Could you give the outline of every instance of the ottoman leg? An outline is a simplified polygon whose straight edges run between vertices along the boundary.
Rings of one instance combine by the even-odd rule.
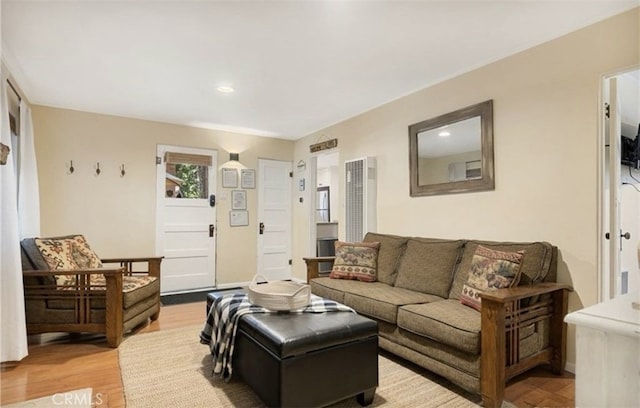
[[[359,404],[363,406],[367,406],[372,404],[375,394],[376,387],[373,388],[369,389],[357,395],[356,398]]]

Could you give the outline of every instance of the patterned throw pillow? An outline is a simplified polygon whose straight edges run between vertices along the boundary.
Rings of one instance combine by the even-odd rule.
[[[51,270],[70,269],[70,270],[79,269],[99,268],[103,266],[100,259],[90,247],[82,235],[77,235],[72,237],[45,239],[35,239],[35,242],[45,261]],[[75,276],[71,275],[56,275],[56,281],[57,285],[75,285]]]
[[[479,245],[475,252],[471,263],[470,270],[467,280],[463,287],[462,293],[460,297],[460,302],[479,311],[481,310],[481,302],[480,293],[502,288],[508,288],[517,285],[520,277],[520,268],[525,251],[511,252],[506,252],[489,249],[483,246]]]
[[[337,241],[335,243],[335,259],[332,271],[328,277],[336,279],[345,279],[358,280],[366,282],[373,282],[377,280],[377,261],[378,251],[380,244],[379,242],[364,242],[352,243]]]

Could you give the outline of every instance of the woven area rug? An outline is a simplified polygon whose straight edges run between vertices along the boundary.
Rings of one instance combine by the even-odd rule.
[[[220,407],[264,407],[263,403],[249,387],[239,380],[224,381],[217,376],[212,377],[212,365],[208,347],[199,343],[200,326],[191,326],[184,328],[130,336],[119,347],[119,358],[127,408],[155,407],[195,407],[199,406]],[[438,383],[442,379],[421,375],[426,372],[384,356],[379,356],[379,383],[372,407],[476,407],[479,402],[477,397],[459,390],[453,391]],[[354,397],[333,405],[332,407],[360,407]]]

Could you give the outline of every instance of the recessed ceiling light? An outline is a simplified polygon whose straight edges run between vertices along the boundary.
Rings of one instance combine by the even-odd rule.
[[[221,85],[216,88],[219,92],[224,93],[231,93],[235,92],[235,90],[232,86],[228,85]]]
[[[442,132],[438,133],[438,136],[443,137],[449,137],[451,135],[449,131],[440,131]]]

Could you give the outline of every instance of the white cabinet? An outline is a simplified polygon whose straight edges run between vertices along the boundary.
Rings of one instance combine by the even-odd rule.
[[[576,325],[576,348],[577,352],[576,371],[576,407],[640,407],[640,311],[631,305],[638,300],[638,294],[626,294],[609,301],[588,307],[569,314],[564,318],[567,323]]]

